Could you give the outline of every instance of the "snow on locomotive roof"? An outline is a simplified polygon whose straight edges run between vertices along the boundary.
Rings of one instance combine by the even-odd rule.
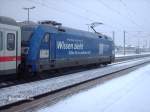
[[[18,26],[17,22],[13,19],[8,17],[0,16],[0,23],[5,24]]]
[[[43,25],[48,26],[55,29],[59,31],[65,32],[69,34],[72,34],[82,36],[93,38],[97,38],[95,37],[99,38],[103,38],[103,34],[100,33],[98,34],[86,31],[76,29],[68,27],[66,27],[62,26],[62,24],[55,21],[47,20],[43,20],[45,21],[39,21],[38,23]]]

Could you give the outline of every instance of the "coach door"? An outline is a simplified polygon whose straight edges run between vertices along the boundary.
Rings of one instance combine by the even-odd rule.
[[[17,53],[16,49],[17,45],[16,47],[16,31],[6,30],[5,33],[5,53],[4,51],[5,59],[5,69],[9,72],[14,72],[15,74],[16,70],[16,51]]]
[[[0,74],[3,74],[1,72],[2,72],[4,68],[3,61],[4,52],[3,45],[4,41],[3,43],[4,39],[3,38],[3,33],[1,29],[0,31]]]

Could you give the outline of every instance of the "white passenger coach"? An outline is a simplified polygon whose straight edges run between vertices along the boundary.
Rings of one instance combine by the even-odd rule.
[[[21,30],[19,26],[18,26],[16,21],[10,18],[0,16],[0,75],[8,74],[17,73],[18,67],[21,61]]]

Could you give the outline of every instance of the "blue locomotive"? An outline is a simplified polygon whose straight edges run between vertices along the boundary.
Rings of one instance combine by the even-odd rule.
[[[58,69],[68,67],[93,64],[108,64],[114,61],[115,56],[114,55],[114,44],[111,38],[105,35],[103,35],[99,33],[92,33],[84,31],[63,27],[59,23],[48,21],[44,21],[46,22],[41,22],[40,24],[34,25],[24,25],[21,27],[22,41],[22,46],[21,44],[22,51],[22,63],[23,69],[33,73],[40,72],[46,70]]]

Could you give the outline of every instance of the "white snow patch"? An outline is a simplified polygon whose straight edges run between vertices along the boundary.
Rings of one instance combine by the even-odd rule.
[[[145,52],[147,53],[135,54],[124,54],[126,55],[122,54],[116,54],[115,57],[122,57],[135,56],[142,56],[148,54],[150,54],[150,52]]]
[[[82,92],[67,98],[50,107],[44,108],[40,110],[37,111],[40,112],[88,112],[150,112],[150,96],[149,98],[150,92],[150,87],[149,89],[150,81],[150,65],[147,66],[142,68],[136,71],[130,73],[126,75],[112,80],[108,82],[93,88],[87,91]]]

